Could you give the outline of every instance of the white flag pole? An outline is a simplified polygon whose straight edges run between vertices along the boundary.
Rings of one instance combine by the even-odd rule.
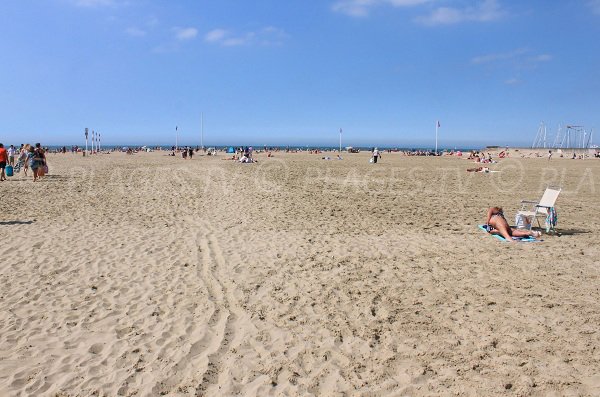
[[[341,156],[342,148],[342,128],[340,128],[339,133],[339,152]]]
[[[91,149],[91,154],[95,153],[94,152],[94,146],[95,136],[95,132],[93,129],[92,133],[92,137],[91,144],[92,142]]]
[[[176,126],[176,140],[175,150],[177,153],[178,149],[178,126]]]
[[[437,156],[438,150],[438,135],[439,121],[436,121],[436,127],[435,144],[435,153]]]
[[[85,128],[85,149],[84,156],[87,155],[88,147],[88,128]]]

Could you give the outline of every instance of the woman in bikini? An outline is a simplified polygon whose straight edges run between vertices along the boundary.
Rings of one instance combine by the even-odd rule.
[[[540,237],[541,233],[538,231],[522,230],[512,229],[505,218],[501,207],[492,207],[488,210],[486,223],[489,227],[488,228],[489,233],[498,234],[505,238],[507,241],[516,242],[511,237]]]

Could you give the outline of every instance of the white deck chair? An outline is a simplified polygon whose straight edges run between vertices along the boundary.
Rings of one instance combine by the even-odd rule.
[[[527,200],[521,200],[521,208],[517,215],[526,217],[530,219],[533,217],[537,220],[538,227],[541,227],[538,216],[548,217],[549,209],[555,206],[555,203],[562,189],[558,187],[550,187],[549,185],[546,189],[542,197],[539,202]]]

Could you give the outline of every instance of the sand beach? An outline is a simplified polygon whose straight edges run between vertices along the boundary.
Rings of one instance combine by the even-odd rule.
[[[589,396],[600,395],[600,200],[600,161],[511,157],[489,166],[498,173],[466,173],[472,162],[454,157],[413,157],[384,153],[379,164],[369,164],[369,153],[344,154],[344,160],[324,161],[319,154],[295,153],[257,154],[257,164],[242,164],[202,155],[187,160],[157,152],[129,155],[118,153],[96,155],[48,154],[50,174],[35,184],[21,173],[0,184],[2,209],[0,221],[0,396],[436,396]],[[541,243],[505,244],[477,229],[489,206],[501,205],[512,224],[521,199],[539,199],[549,183],[563,187],[557,203],[559,235],[543,235]]]

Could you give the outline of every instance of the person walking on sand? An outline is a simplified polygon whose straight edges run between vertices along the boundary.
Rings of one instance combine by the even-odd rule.
[[[30,146],[28,157],[29,166],[33,173],[33,181],[39,181],[44,174],[43,169],[45,165],[45,155],[44,151],[39,143],[34,146]]]
[[[381,155],[378,149],[378,148],[374,148],[374,149],[372,153],[372,159],[374,164],[377,163],[378,159],[382,156]]]
[[[512,229],[505,218],[501,207],[492,207],[488,209],[486,223],[488,232],[492,234],[498,234],[505,238],[508,242],[517,242],[511,238],[514,237],[540,237],[541,235],[540,231],[522,230]]]
[[[22,145],[20,153],[18,160],[20,163],[21,161],[23,165],[24,175],[27,176],[27,172],[29,167],[29,150],[30,146],[31,145],[27,144],[26,145]]]
[[[28,167],[29,168],[30,168],[33,174],[33,181],[36,182],[38,178],[37,168],[37,164],[34,159],[35,157],[35,149],[33,146],[29,145],[28,150],[26,163]],[[27,175],[26,172],[25,170],[25,175]]]
[[[7,152],[2,143],[0,143],[0,181],[2,181],[6,180],[5,172],[5,168],[6,168],[8,160],[8,156]]]
[[[548,157],[548,161],[550,161],[552,157],[552,150],[549,150],[548,156],[546,157]]]

